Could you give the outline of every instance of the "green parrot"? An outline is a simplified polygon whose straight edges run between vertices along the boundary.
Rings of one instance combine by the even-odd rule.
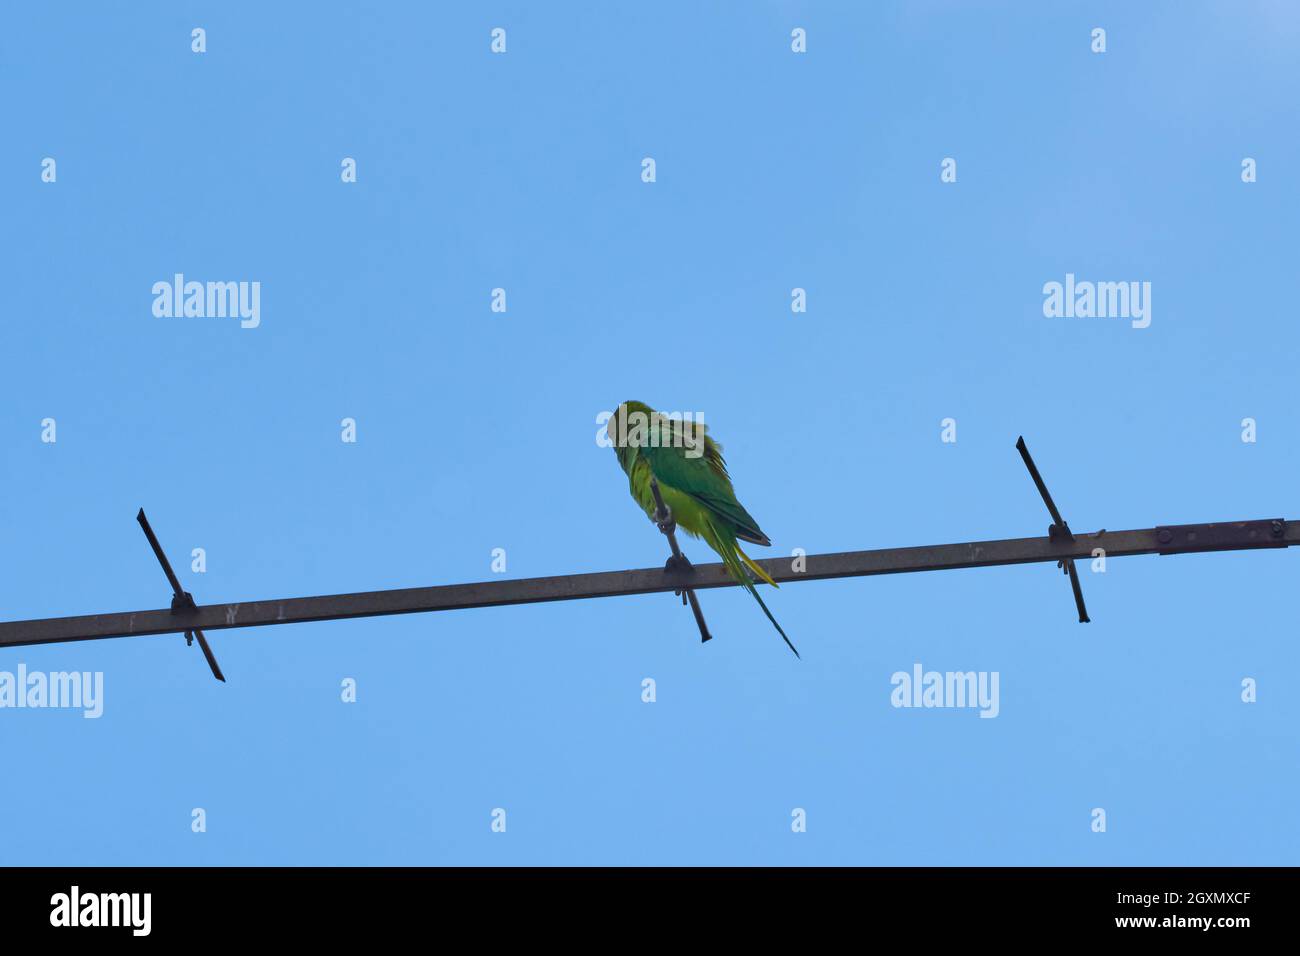
[[[622,469],[628,475],[630,494],[653,521],[658,507],[650,484],[653,476],[677,526],[693,537],[702,538],[720,557],[731,576],[753,596],[796,658],[798,652],[760,596],[755,586],[755,579],[777,587],[771,577],[739,548],[738,539],[768,547],[772,542],[737,499],[722,454],[721,445],[708,435],[704,424],[667,417],[641,402],[630,401],[620,404],[606,426]]]

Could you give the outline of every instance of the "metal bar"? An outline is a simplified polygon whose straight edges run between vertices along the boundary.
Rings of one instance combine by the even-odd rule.
[[[1070,581],[1079,617],[1079,623],[1089,623],[1090,619],[1087,612],[1076,567],[1074,560],[1068,560],[1065,565]]]
[[[222,682],[226,682],[224,675],[206,639],[202,630],[196,629],[192,632],[197,639],[202,652],[215,678]]]
[[[675,524],[670,511],[664,501],[656,478],[652,475],[650,479],[651,490],[656,503],[656,511],[655,520],[658,528],[668,539],[673,560],[688,569],[692,567],[681,551],[675,536]],[[712,639],[704,618],[700,604],[694,590],[686,589],[683,593],[684,600],[689,603],[699,630],[702,644]]]
[[[1039,492],[1043,499],[1054,522],[1059,525],[1065,524],[1034,462],[1029,453],[1022,435],[1018,440],[1016,446]]]
[[[0,623],[0,647],[132,636],[178,633],[199,628],[208,630],[594,598],[734,586],[735,582],[720,563],[696,565],[690,574],[667,572],[661,567],[618,571],[198,606],[182,613],[159,609]],[[1078,534],[1073,541],[1036,537],[834,553],[807,556],[805,570],[796,573],[788,556],[757,561],[778,583],[888,574],[996,566],[1092,558],[1093,548],[1102,548],[1108,558],[1152,554],[1178,554],[1204,550],[1199,541],[1213,539],[1216,551],[1300,546],[1300,521],[1270,519]]]
[[[172,613],[177,614],[189,613],[196,606],[191,594],[183,589],[142,508],[138,510],[137,518],[173,590]],[[226,682],[224,675],[201,629],[187,627],[184,631],[188,645],[193,637],[197,637],[200,648],[215,678],[222,682]]]
[[[1059,512],[1029,452],[1022,436],[1019,436],[1016,446],[1031,476],[1053,519],[1053,524],[1049,529],[1049,537],[1057,539],[1073,539],[1073,534]],[[1069,578],[1080,623],[1089,623],[1090,619],[1088,615],[1077,570],[1073,559],[1064,559],[1061,564]]]
[[[163,550],[142,508],[138,511],[137,520],[143,530],[176,596],[182,596],[186,593],[182,587]]]

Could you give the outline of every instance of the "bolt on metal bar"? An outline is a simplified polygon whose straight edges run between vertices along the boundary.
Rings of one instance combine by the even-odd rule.
[[[233,603],[8,622],[0,622],[0,647],[221,629],[583,599],[737,586],[721,563],[695,565],[690,573],[653,568]],[[1040,537],[1019,538],[809,555],[801,572],[790,558],[768,558],[757,561],[778,583],[877,575],[1089,559],[1099,547],[1108,557],[1280,548],[1300,545],[1300,521],[1272,519],[1158,527],[1077,535],[1069,540]]]

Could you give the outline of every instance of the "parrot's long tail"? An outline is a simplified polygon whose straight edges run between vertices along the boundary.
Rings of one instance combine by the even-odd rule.
[[[765,570],[750,558],[740,547],[738,543],[735,546],[737,554],[740,558],[758,577],[762,581],[774,587],[779,587],[776,583]]]
[[[711,526],[712,533],[708,541],[721,556],[724,564],[734,579],[752,595],[784,641],[797,658],[801,659],[799,653],[762,599],[746,566],[754,569],[762,580],[775,586],[770,577],[757,565],[740,551],[734,536]]]

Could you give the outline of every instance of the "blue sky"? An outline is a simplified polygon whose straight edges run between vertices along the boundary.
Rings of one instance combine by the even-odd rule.
[[[1013,446],[1022,433],[1074,530],[1296,515],[1295,298],[1300,11],[1288,3],[381,4],[326,13],[309,4],[26,5],[0,18],[0,80],[7,122],[0,174],[7,321],[1,327],[0,618],[10,620],[166,606],[169,590],[133,518],[141,505],[200,603],[493,579],[492,549],[505,548],[510,578],[658,565],[666,546],[631,500],[613,453],[596,445],[595,415],[626,399],[702,414],[725,446],[739,496],[774,541],[766,556],[1043,534],[1048,519]],[[1082,580],[1094,623],[1077,625],[1067,582],[1049,565],[790,584],[766,599],[805,657],[797,662],[742,591],[701,594],[716,640],[701,647],[688,612],[666,595],[211,633],[230,683],[218,684],[180,636],[8,649],[0,670],[102,671],[105,712],[0,708],[0,743],[12,776],[0,802],[0,864],[1295,864],[1299,652],[1291,634],[1296,556],[1262,553],[1116,559]],[[153,316],[151,287],[179,272],[199,281],[259,281],[262,322]],[[1000,713],[891,707],[892,673],[924,669],[998,673]],[[1044,317],[1042,287],[1065,278],[1151,282],[1152,321]],[[507,53],[490,52],[492,28],[506,29]],[[943,158],[957,160],[957,182],[939,182]],[[357,183],[341,182],[342,158],[357,160]],[[1092,28],[1106,28],[1107,52],[1091,52]],[[807,30],[807,53],[791,52],[792,29]],[[491,312],[491,289],[506,289],[507,312]],[[207,52],[191,52],[192,28],[206,29]],[[206,549],[206,574],[188,568],[195,547]]]

